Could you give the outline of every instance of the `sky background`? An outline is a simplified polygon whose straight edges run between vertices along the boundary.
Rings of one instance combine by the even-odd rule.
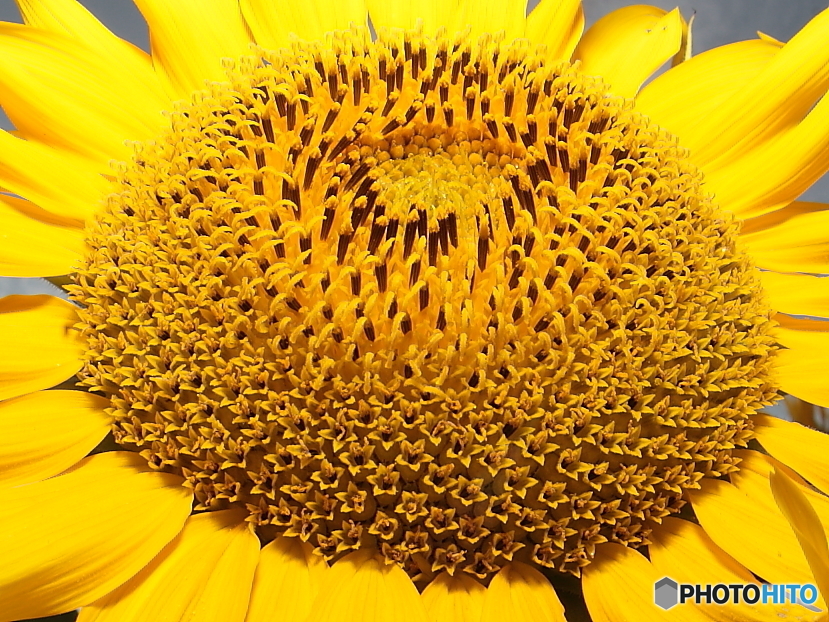
[[[784,42],[788,40],[814,16],[829,5],[828,0],[683,0],[679,2],[674,1],[656,1],[649,3],[669,10],[678,5],[686,19],[696,12],[693,41],[695,53],[736,41],[754,38],[758,29]],[[81,0],[101,21],[117,34],[148,51],[148,36],[146,24],[131,0]],[[0,279],[0,297],[12,293],[56,293],[51,285],[38,279]],[[604,15],[620,7],[635,3],[635,0],[583,0],[588,26]],[[829,175],[810,189],[802,198],[829,203]],[[0,0],[0,21],[21,22],[14,0]],[[7,129],[11,126],[0,110],[0,127]],[[537,0],[530,0],[532,7]]]

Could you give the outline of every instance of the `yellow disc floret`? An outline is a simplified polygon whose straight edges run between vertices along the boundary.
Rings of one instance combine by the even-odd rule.
[[[197,512],[240,506],[264,540],[283,533],[311,543],[328,561],[359,547],[374,546],[421,582],[446,568],[488,580],[503,564],[516,559],[578,574],[601,542],[646,545],[650,527],[683,506],[683,491],[737,469],[732,451],[752,439],[749,415],[774,399],[772,323],[751,264],[736,244],[736,225],[715,207],[677,142],[568,63],[546,64],[542,48],[485,37],[476,42],[412,32],[383,33],[375,43],[358,30],[336,34],[326,44],[296,43],[292,50],[243,59],[229,68],[229,83],[215,84],[171,115],[171,129],[124,165],[117,191],[87,232],[91,250],[72,290],[89,348],[82,377],[89,388],[111,397],[115,441],[142,454],[156,468],[182,474],[195,494]]]

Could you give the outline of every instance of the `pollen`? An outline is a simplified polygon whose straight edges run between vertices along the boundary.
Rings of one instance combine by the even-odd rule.
[[[121,166],[116,189],[87,230],[89,251],[71,289],[88,346],[81,378],[86,387],[110,397],[114,439],[160,470],[180,474],[194,493],[196,512],[242,507],[263,542],[283,534],[308,542],[329,562],[359,548],[374,547],[421,584],[442,571],[468,573],[484,582],[513,559],[578,575],[604,541],[645,546],[652,526],[683,508],[684,492],[740,468],[733,452],[753,439],[750,415],[775,399],[773,320],[750,261],[737,244],[737,224],[716,206],[677,140],[653,125],[575,65],[547,62],[544,49],[496,36],[425,36],[420,30],[381,32],[376,41],[357,29],[228,63],[228,82],[211,84],[170,114],[170,128],[155,141],[137,146],[134,160]]]

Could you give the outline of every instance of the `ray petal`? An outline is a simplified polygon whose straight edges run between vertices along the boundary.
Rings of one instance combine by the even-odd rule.
[[[526,12],[527,0],[466,0],[465,18],[468,23],[472,26],[471,35],[476,38],[486,33],[492,33],[505,32],[505,42],[524,37],[527,23]],[[457,24],[463,29],[467,24],[462,20]]]
[[[0,542],[3,552],[3,562],[0,566],[0,620],[7,622],[62,613],[93,601],[110,592],[140,571],[180,530],[190,512],[192,494],[181,485],[182,478],[150,471],[145,460],[136,454],[128,452],[111,452],[88,457],[66,474],[40,482],[4,490],[0,513]]]
[[[271,49],[277,49],[289,46],[291,34],[301,39],[322,41],[326,32],[347,29],[350,25],[367,26],[367,14],[366,0],[322,0],[318,2],[301,4],[291,3],[276,3],[269,0],[241,0],[240,5],[246,21],[259,45]]]
[[[756,265],[761,268],[783,272],[829,273],[829,204],[796,201],[782,208],[744,222],[743,226],[744,232],[740,239],[750,253]]]
[[[758,39],[738,42],[712,49],[699,54],[658,76],[651,82],[642,88],[635,101],[636,108],[645,114],[662,127],[679,137],[681,144],[697,124],[736,94],[754,79],[778,53],[781,45]]]
[[[144,89],[153,93],[160,97],[164,97],[162,87],[154,71],[151,59],[148,54],[131,43],[116,36],[80,3],[75,0],[16,0],[24,21],[28,25],[38,29],[69,35],[95,51],[113,67],[118,69],[135,82],[140,82]]]
[[[790,128],[800,120],[826,91],[829,84],[829,50],[825,44],[829,25],[829,10],[825,10],[814,18],[786,44],[752,81],[739,90],[725,103],[701,120],[692,131],[682,136],[684,146],[690,149],[696,162],[702,166],[736,160],[734,150],[740,149],[739,155],[753,149],[772,137]],[[760,174],[754,174],[755,179],[760,179]]]
[[[763,579],[773,583],[812,582],[811,572],[791,528],[774,501],[766,478],[743,476],[738,485],[720,480],[703,479],[700,490],[687,493],[699,522],[716,545],[724,550],[741,564]]]
[[[616,10],[597,21],[583,36],[574,53],[574,58],[580,60],[585,73],[601,77],[610,87],[611,92],[615,95],[633,98],[649,76],[680,51],[686,26],[677,8],[669,13],[657,7],[642,5],[633,5]]]
[[[64,275],[72,271],[80,259],[84,248],[82,231],[77,228],[53,225],[30,216],[33,206],[24,200],[6,195],[0,195],[0,275],[11,277],[40,277]]]
[[[4,109],[15,127],[29,139],[78,154],[100,164],[105,171],[110,159],[127,160],[133,153],[126,140],[145,140],[155,136],[165,121],[161,112],[169,103],[124,72],[124,68],[113,65],[110,60],[67,35],[14,24],[0,23],[0,54],[4,60],[0,68],[0,95]]]
[[[251,40],[237,0],[136,0],[136,4],[149,25],[151,46],[154,62],[181,98],[189,98],[193,92],[204,88],[206,81],[223,81],[227,78],[221,59],[234,59],[250,54]]]
[[[770,476],[771,488],[775,499],[781,510],[789,521],[792,528],[808,561],[819,590],[820,594],[829,594],[829,552],[824,525],[820,521],[815,509],[804,494],[799,486],[782,472],[775,470]]]
[[[55,390],[39,392],[0,402],[0,487],[14,486],[39,481],[61,473],[81,460],[103,439],[109,430],[110,418],[104,412],[109,403],[105,398],[80,391]]]
[[[525,37],[534,43],[546,45],[550,60],[569,60],[573,53],[583,33],[585,23],[581,0],[542,0],[535,7],[528,16]]]
[[[799,274],[782,274],[770,271],[760,271],[760,277],[764,291],[769,298],[772,308],[779,312],[798,315],[805,315],[829,318],[829,279],[814,276]]]
[[[777,370],[779,383],[784,391],[813,404],[829,407],[829,388],[823,375],[816,371],[829,368],[829,332],[816,330],[798,330],[793,328],[779,327],[776,333],[781,344],[787,348],[778,353],[775,366]]]
[[[778,133],[750,149],[741,150],[739,154],[723,161],[701,165],[705,173],[705,186],[713,192],[722,208],[733,212],[741,218],[755,217],[783,208],[791,203],[819,179],[826,171],[826,163],[829,156],[829,96],[823,96],[801,121],[780,129]],[[691,148],[692,159],[700,164],[698,152]]]
[[[73,305],[61,299],[46,295],[34,296],[8,296],[0,300],[0,392],[0,399],[7,399],[54,386],[70,377],[80,369],[82,348],[76,333],[71,327],[78,319]]]
[[[286,622],[303,622],[312,611],[312,605],[327,578],[329,568],[321,558],[313,553],[312,547],[296,538],[280,536],[262,549],[255,575],[250,604],[245,622],[269,622],[275,619],[280,619]]]
[[[29,200],[42,208],[59,216],[85,221],[91,217],[109,189],[109,183],[101,174],[100,166],[91,161],[60,152],[43,144],[18,138],[0,129],[0,188]]]
[[[424,32],[433,34],[448,21],[443,18],[447,14],[458,13],[461,3],[456,0],[452,0],[448,3],[442,3],[438,0],[406,0],[398,2],[384,2],[380,0],[367,0],[366,4],[374,28],[391,28],[414,29],[418,21],[422,20]]]
[[[641,553],[617,543],[604,543],[597,547],[595,560],[584,569],[582,583],[585,600],[592,622],[637,622],[646,620],[650,622],[670,621],[692,622],[709,619],[699,609],[685,606],[675,607],[667,612],[654,604],[654,583],[663,577]]]
[[[549,581],[537,570],[526,564],[519,562],[513,562],[505,566],[493,579],[486,592],[483,608],[482,622],[494,622],[504,620],[510,620],[516,622],[565,622],[564,609],[555,591]]]
[[[753,575],[726,552],[715,544],[702,527],[690,521],[669,517],[659,526],[655,528],[650,537],[651,543],[648,549],[650,559],[660,576],[667,576],[680,583],[701,584],[734,584],[759,583]],[[701,610],[712,619],[721,622],[731,622],[738,620],[745,622],[775,622],[807,613],[797,605],[749,604],[741,603],[722,606],[714,604],[700,605]],[[820,614],[813,616],[816,622]]]
[[[487,590],[471,576],[459,573],[454,576],[444,572],[437,577],[427,586],[422,595],[425,607],[430,619],[439,621],[448,620],[455,622],[481,622]]]
[[[226,510],[199,514],[189,518],[180,533],[148,566],[119,588],[81,611],[78,622],[180,622],[186,620],[197,620],[201,622],[241,622],[245,619],[254,573],[259,556],[259,541],[244,522],[245,512],[238,510]]]
[[[404,611],[408,622],[431,622],[427,614],[417,589],[402,569],[395,564],[387,564],[369,550],[355,552],[338,561],[334,566],[325,590],[320,593],[313,606],[313,620],[322,622],[397,622]]]
[[[829,491],[829,463],[825,460],[829,452],[829,434],[814,430],[798,423],[787,421],[766,414],[758,414],[752,417],[758,441],[770,454],[794,470],[816,487],[825,492]]]

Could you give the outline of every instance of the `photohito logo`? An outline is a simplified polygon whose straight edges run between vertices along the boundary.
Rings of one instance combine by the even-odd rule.
[[[654,583],[654,603],[662,609],[668,610],[675,606],[690,602],[697,604],[714,604],[718,605],[746,603],[752,605],[759,604],[798,604],[814,612],[821,612],[814,604],[818,597],[818,590],[814,584],[764,584],[760,585],[751,583],[717,584],[681,584],[668,577],[664,577]]]

